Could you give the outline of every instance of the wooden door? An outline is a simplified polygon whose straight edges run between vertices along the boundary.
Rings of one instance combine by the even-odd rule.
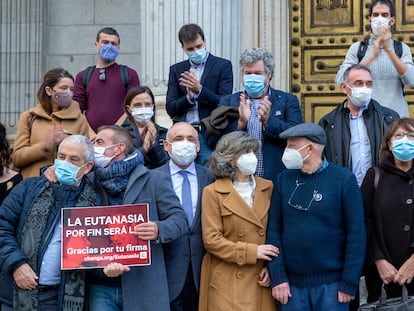
[[[333,109],[346,98],[335,82],[335,77],[341,63],[350,45],[355,42],[363,40],[365,36],[369,35],[367,16],[370,2],[369,0],[291,0],[290,4],[291,72],[291,92],[298,96],[306,122],[318,122],[320,118]],[[414,51],[414,0],[396,0],[396,23],[393,38],[401,40],[410,46]],[[414,89],[406,89],[411,117],[414,117]]]

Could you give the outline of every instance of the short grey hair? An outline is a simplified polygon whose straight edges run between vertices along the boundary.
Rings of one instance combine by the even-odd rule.
[[[315,150],[322,155],[323,153],[323,151],[325,147],[324,145],[316,143],[313,142],[314,146],[315,146]]]
[[[94,161],[94,146],[93,144],[88,137],[81,135],[71,135],[67,137],[60,143],[58,148],[58,152],[60,152],[61,148],[62,145],[67,142],[71,142],[77,144],[81,144],[85,145],[85,151],[84,153],[85,163]]]
[[[244,154],[252,151],[256,153],[262,144],[258,140],[247,133],[242,131],[235,131],[223,136],[219,141],[207,165],[215,176],[218,178],[229,177],[233,179],[235,176],[235,163],[231,163],[232,159]]]
[[[366,66],[362,64],[358,63],[352,65],[345,70],[343,75],[343,79],[345,82],[349,82],[349,75],[351,70],[358,69],[364,70],[370,74],[372,78],[372,73],[369,67]]]
[[[241,68],[242,73],[244,65],[249,65],[257,62],[258,61],[263,60],[266,74],[270,74],[273,75],[275,64],[273,57],[265,48],[251,48],[243,51],[243,53],[241,54],[239,63]]]

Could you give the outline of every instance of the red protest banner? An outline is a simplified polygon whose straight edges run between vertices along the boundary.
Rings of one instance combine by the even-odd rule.
[[[98,207],[86,207],[64,208],[61,211],[62,227],[61,266],[62,270],[73,269],[81,269],[102,268],[106,266],[111,262],[115,262],[130,266],[147,265],[151,264],[150,251],[150,242],[139,239],[133,232],[136,225],[148,221],[148,204],[134,204],[132,205],[106,206]]]

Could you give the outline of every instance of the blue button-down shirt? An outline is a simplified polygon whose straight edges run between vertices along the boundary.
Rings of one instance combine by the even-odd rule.
[[[372,166],[371,149],[369,138],[363,116],[363,111],[368,109],[368,104],[361,107],[359,111],[358,116],[353,116],[350,112],[349,116],[350,122],[351,139],[350,143],[351,161],[351,165],[352,171],[355,175],[359,186],[361,185],[364,178],[367,170]]]
[[[196,172],[195,163],[193,162],[189,167],[185,169],[189,174],[187,176],[189,180],[191,188],[191,193],[193,212],[193,218],[195,215],[198,198],[198,184]],[[180,203],[182,203],[182,188],[183,176],[179,173],[182,169],[176,165],[170,160],[169,164],[173,187],[175,192],[177,196],[180,200]]]

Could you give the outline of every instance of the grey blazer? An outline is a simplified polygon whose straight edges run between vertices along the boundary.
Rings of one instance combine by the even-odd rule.
[[[131,271],[123,273],[122,278],[122,285],[123,307],[124,310],[170,310],[169,303],[166,267],[163,253],[162,244],[173,241],[186,233],[188,229],[186,216],[180,205],[180,202],[173,189],[171,183],[163,182],[160,172],[150,171],[143,165],[139,165],[132,173],[129,180],[124,197],[124,204],[143,203],[149,203],[149,219],[157,223],[159,231],[159,241],[151,241],[151,265],[136,267],[131,267]]]

